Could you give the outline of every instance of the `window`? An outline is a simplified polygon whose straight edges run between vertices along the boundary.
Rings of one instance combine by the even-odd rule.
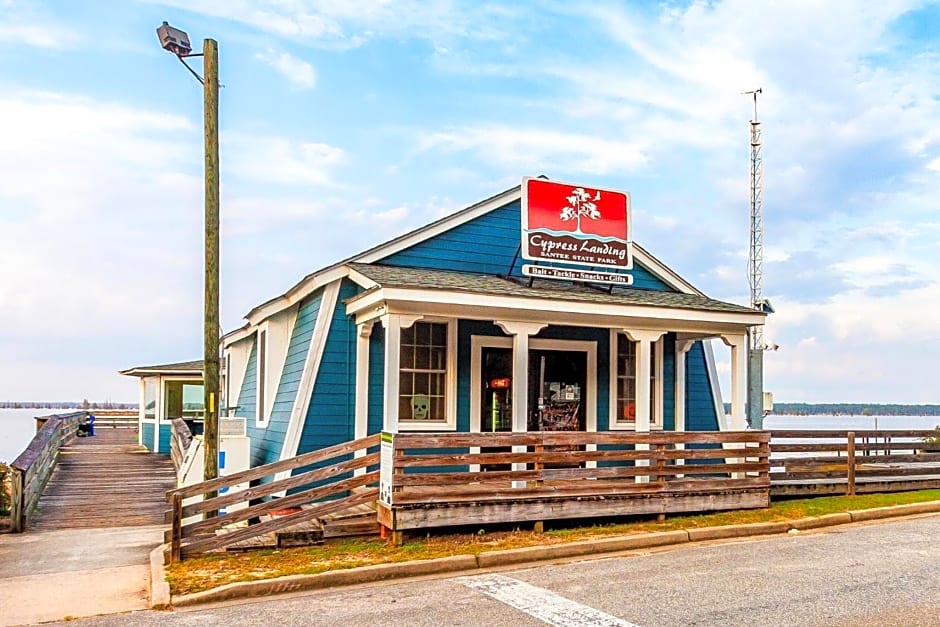
[[[399,421],[417,423],[446,423],[448,416],[447,390],[448,340],[448,323],[442,323],[417,321],[410,327],[401,329],[400,350],[399,407]]]
[[[637,343],[629,339],[622,333],[616,333],[616,397],[614,426],[634,425],[636,420],[637,362]],[[650,426],[661,426],[661,407],[662,385],[660,368],[662,360],[661,342],[655,342],[652,347],[650,358],[651,395],[650,400]]]
[[[147,420],[156,420],[156,378],[145,378],[144,405],[144,418]]]
[[[165,406],[164,411],[166,420],[181,418],[185,420],[200,419],[204,418],[204,387],[202,383],[194,383],[170,380],[165,382]]]
[[[263,329],[258,332],[257,366],[256,417],[258,422],[262,423],[266,421],[265,405],[266,371],[267,331]]]

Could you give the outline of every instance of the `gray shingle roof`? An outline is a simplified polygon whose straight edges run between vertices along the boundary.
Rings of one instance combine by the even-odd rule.
[[[645,306],[734,313],[757,313],[754,309],[698,295],[615,286],[610,292],[585,285],[547,279],[535,279],[530,287],[528,279],[510,278],[489,275],[373,264],[349,263],[350,267],[383,287],[396,288],[415,288],[531,298],[541,298],[603,304]]]
[[[170,364],[147,366],[140,366],[121,371],[120,374],[135,376],[139,376],[149,374],[176,373],[186,373],[201,374],[203,369],[204,360],[194,360],[196,361],[181,362]]]

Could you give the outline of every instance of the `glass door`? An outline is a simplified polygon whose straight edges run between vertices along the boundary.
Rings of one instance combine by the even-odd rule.
[[[481,410],[481,431],[485,433],[506,432],[512,431],[512,350],[508,348],[484,347],[481,354],[481,375],[482,389],[478,392],[482,394],[480,406]],[[490,464],[481,466],[482,471],[511,470],[510,464]],[[481,447],[481,453],[504,452],[510,451],[511,447]]]

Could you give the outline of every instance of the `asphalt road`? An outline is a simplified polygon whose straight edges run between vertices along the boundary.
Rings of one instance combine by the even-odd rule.
[[[274,599],[175,612],[145,612],[68,622],[71,626],[163,625],[261,625],[392,626],[490,625],[639,626],[854,626],[903,625],[907,627],[940,625],[940,515],[875,524],[839,527],[817,532],[727,543],[691,545],[627,554],[610,558],[445,578],[324,591]]]

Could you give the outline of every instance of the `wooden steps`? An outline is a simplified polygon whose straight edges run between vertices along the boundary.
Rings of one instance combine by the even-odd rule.
[[[278,537],[282,536],[281,544],[283,545],[286,538],[300,534],[315,532],[322,532],[322,539],[362,536],[377,536],[379,532],[375,504],[358,504],[340,512],[334,513],[312,521],[302,522],[280,531],[260,535],[228,546],[227,551],[242,551],[269,548],[277,548],[279,543]],[[263,522],[271,519],[271,515],[264,515],[259,518]],[[228,530],[221,530],[217,533],[224,533]]]

